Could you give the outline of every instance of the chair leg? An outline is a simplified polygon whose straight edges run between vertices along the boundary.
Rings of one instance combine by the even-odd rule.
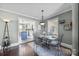
[[[63,55],[64,55],[64,51],[63,51],[61,46],[60,45],[60,50]]]
[[[60,49],[61,51],[61,47],[59,45],[58,48],[58,56],[60,56],[60,52],[61,52]]]
[[[56,54],[54,55],[59,56],[59,47],[55,47],[56,53],[55,51]]]
[[[61,53],[60,49],[61,51],[61,47],[59,45],[59,57]]]
[[[59,54],[60,56],[62,52],[63,54],[61,46],[59,46]]]
[[[57,53],[56,51],[56,56],[59,56],[59,47],[56,47]]]

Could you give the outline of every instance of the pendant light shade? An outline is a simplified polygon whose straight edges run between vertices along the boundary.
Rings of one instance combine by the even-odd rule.
[[[40,25],[45,25],[45,23],[44,22],[40,22]]]
[[[10,22],[10,20],[8,19],[3,19],[4,22]]]
[[[4,22],[10,22],[11,20],[12,19],[8,16],[3,16],[2,19]]]
[[[42,22],[40,22],[40,25],[45,25],[44,21],[43,20],[43,14],[44,10],[41,10],[42,14]]]

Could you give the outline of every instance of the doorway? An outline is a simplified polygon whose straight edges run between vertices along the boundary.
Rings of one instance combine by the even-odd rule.
[[[33,39],[33,32],[37,31],[36,30],[36,21],[28,18],[19,17],[18,20],[18,42],[20,43],[24,43],[28,41],[32,41]]]

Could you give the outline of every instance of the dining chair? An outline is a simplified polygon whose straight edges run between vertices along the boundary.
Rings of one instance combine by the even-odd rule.
[[[61,55],[59,53],[59,51],[62,51],[61,47],[61,43],[64,35],[62,34],[63,35],[58,35],[60,36],[56,39],[51,41],[49,44],[50,45],[53,47],[56,47],[57,49],[57,55]]]

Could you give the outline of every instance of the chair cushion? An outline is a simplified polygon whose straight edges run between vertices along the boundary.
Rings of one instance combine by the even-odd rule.
[[[58,41],[51,41],[50,44],[53,45],[57,45],[58,43]]]

